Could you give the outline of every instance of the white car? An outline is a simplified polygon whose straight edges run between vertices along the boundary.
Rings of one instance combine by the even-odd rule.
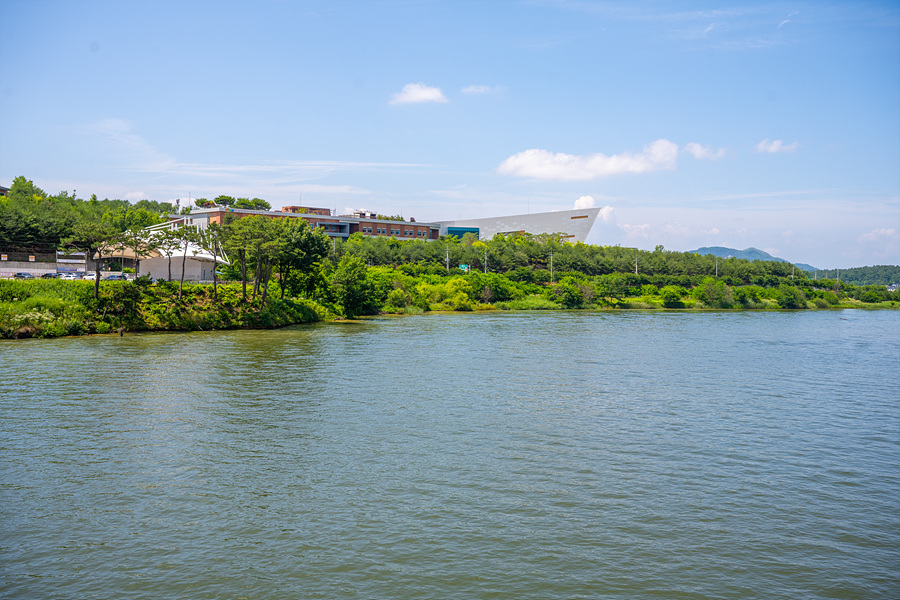
[[[64,273],[59,277],[60,279],[69,280],[76,280],[81,278],[79,274],[75,273]]]
[[[97,275],[96,272],[90,272],[85,274],[83,278],[85,280],[90,280],[92,281],[97,279]]]

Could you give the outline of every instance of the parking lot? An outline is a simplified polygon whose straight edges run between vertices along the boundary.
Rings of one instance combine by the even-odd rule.
[[[65,273],[53,271],[42,271],[35,270],[31,271],[24,271],[12,272],[0,271],[0,279],[18,279],[22,280],[41,279],[89,280],[93,280],[96,277],[95,272],[82,273],[84,272],[70,273]],[[101,271],[100,276],[100,280],[130,280],[134,278],[134,274],[118,272]]]

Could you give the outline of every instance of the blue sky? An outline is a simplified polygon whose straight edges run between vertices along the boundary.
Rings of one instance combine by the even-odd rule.
[[[165,201],[222,195],[262,197],[277,207],[299,203],[336,209],[364,208],[423,221],[558,210],[590,205],[604,208],[588,239],[590,243],[681,250],[713,245],[760,248],[790,260],[827,268],[900,263],[900,7],[894,2],[722,2],[458,1],[314,2],[91,1],[5,0],[0,3],[0,184],[22,174],[50,193],[77,190],[77,195]]]

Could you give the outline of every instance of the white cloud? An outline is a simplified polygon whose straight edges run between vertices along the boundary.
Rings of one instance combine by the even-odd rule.
[[[124,194],[123,199],[127,200],[134,203],[140,201],[144,199],[148,199],[150,197],[142,191],[131,191]]]
[[[593,197],[589,195],[585,195],[580,197],[575,201],[573,209],[578,209],[593,208],[595,205],[595,201]]]
[[[613,207],[608,205],[603,207],[600,211],[598,215],[602,222],[607,223],[613,222],[615,220],[615,216]]]
[[[860,236],[859,241],[878,241],[882,239],[889,239],[895,236],[895,229],[891,228],[877,228]]]
[[[756,146],[756,152],[763,153],[795,152],[801,145],[796,141],[790,144],[785,145],[782,140],[770,140],[767,138],[758,143]]]
[[[403,104],[426,103],[445,103],[449,102],[440,89],[440,88],[429,86],[420,82],[406,84],[400,92],[393,95],[389,103],[392,105]]]
[[[644,239],[648,239],[649,237],[650,224],[632,225],[624,224],[620,227],[625,231],[627,237],[631,239],[639,238]]]
[[[472,95],[493,93],[500,91],[500,87],[495,87],[483,85],[470,85],[461,89],[462,94],[468,94]]]
[[[661,235],[670,238],[675,238],[690,236],[693,232],[688,226],[682,225],[680,222],[677,221],[673,222],[667,223],[660,228]]]
[[[726,148],[719,148],[715,150],[708,146],[704,146],[698,143],[692,142],[685,145],[684,151],[692,155],[695,159],[702,160],[717,160],[725,156],[726,152]]]
[[[799,14],[799,11],[794,11],[790,13],[789,13],[785,19],[781,21],[777,27],[779,29],[789,22],[791,22],[791,17],[795,16],[795,15]]]
[[[642,152],[637,154],[626,152],[619,155],[590,154],[581,156],[556,153],[539,149],[531,149],[512,155],[501,163],[496,170],[500,174],[548,180],[567,181],[588,180],[623,173],[641,173],[665,169],[672,170],[677,166],[678,145],[666,139],[659,139],[645,146]]]

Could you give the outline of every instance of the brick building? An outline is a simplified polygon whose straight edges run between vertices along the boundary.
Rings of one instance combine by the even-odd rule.
[[[191,224],[202,227],[210,223],[222,224],[228,220],[257,215],[272,218],[303,218],[313,227],[322,227],[325,233],[330,237],[347,239],[353,232],[368,236],[379,236],[394,237],[402,240],[407,239],[434,240],[439,238],[440,226],[436,223],[420,223],[413,219],[401,221],[380,218],[372,212],[358,211],[351,215],[333,215],[331,209],[323,208],[288,206],[279,211],[263,211],[244,209],[236,209],[218,206],[211,208],[195,208],[190,215]]]

